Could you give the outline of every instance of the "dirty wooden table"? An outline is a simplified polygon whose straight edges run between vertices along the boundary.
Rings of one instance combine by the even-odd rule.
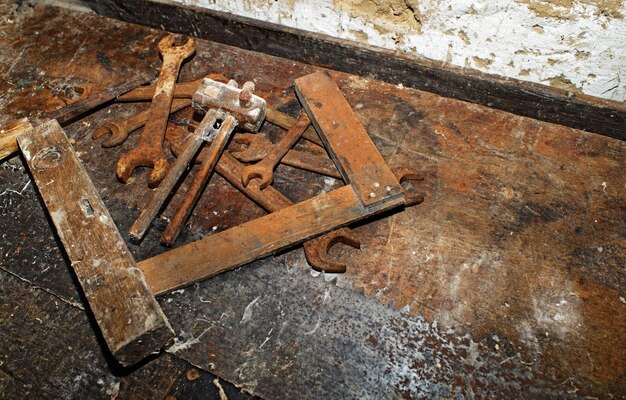
[[[353,264],[344,275],[318,274],[309,269],[300,247],[158,298],[177,334],[176,342],[164,353],[131,370],[121,370],[107,357],[46,213],[20,156],[2,163],[0,173],[0,397],[110,398],[205,397],[247,397],[240,390],[265,398],[585,397],[626,396],[626,336],[625,299],[626,231],[625,144],[619,141],[404,87],[330,71],[390,166],[407,165],[426,172],[424,204],[356,226],[363,249],[336,248],[332,254]],[[0,126],[14,119],[56,109],[77,97],[85,88],[97,91],[159,67],[156,44],[165,33],[92,15],[50,7],[29,8],[2,1],[0,12]],[[124,236],[149,196],[145,170],[125,186],[117,181],[113,170],[121,151],[131,149],[140,135],[134,133],[122,147],[104,150],[90,135],[100,123],[114,116],[131,115],[146,105],[116,104],[101,109],[65,128],[86,168]],[[200,40],[196,57],[184,65],[180,78],[187,81],[215,71],[242,82],[253,79],[270,106],[295,115],[299,108],[292,85],[294,79],[318,69],[311,66]],[[263,215],[263,211],[215,175],[177,243],[182,244]],[[280,165],[274,185],[296,202],[337,187],[342,182]],[[129,245],[138,260],[166,251],[157,241],[167,222],[159,219],[142,245]],[[262,131],[275,142],[282,131],[268,125]],[[163,216],[169,217],[180,199],[175,197]]]

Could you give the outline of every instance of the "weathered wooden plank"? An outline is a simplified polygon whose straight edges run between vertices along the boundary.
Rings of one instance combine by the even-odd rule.
[[[17,137],[33,127],[26,117],[21,119],[17,120],[0,129],[0,160],[12,155],[18,151]]]
[[[199,7],[170,2],[147,0],[87,0],[82,2],[100,14],[122,20],[225,44],[353,74],[371,77],[388,82],[418,89],[534,118],[625,140],[626,106],[617,102],[569,92],[565,90],[488,74],[421,57],[402,54],[387,49],[359,44],[349,41]]]
[[[365,209],[354,192],[352,186],[348,185],[248,222],[143,261],[138,264],[153,292],[157,295],[183,287],[272,254],[329,231],[403,204],[404,200],[403,196],[393,198],[386,202],[379,203],[376,208]]]
[[[92,312],[112,353],[122,365],[133,364],[161,348],[173,338],[173,331],[146,283],[110,215],[60,126],[55,119],[17,137],[18,142],[68,256],[85,294]]]
[[[295,84],[296,92],[317,131],[345,180],[353,186],[360,201],[365,207],[376,206],[380,203],[392,200],[403,195],[402,187],[363,127],[358,121],[348,102],[330,76],[321,71],[296,79]]]

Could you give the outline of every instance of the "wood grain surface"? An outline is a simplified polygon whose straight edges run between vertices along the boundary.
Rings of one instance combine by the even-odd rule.
[[[158,351],[173,339],[173,331],[145,281],[106,207],[102,201],[62,129],[55,119],[18,136],[20,148],[62,242],[89,303],[89,307],[111,352],[122,365],[131,365]]]

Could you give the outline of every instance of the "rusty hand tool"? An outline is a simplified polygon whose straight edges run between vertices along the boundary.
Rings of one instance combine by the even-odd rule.
[[[183,151],[177,155],[177,159],[161,183],[155,190],[148,203],[130,229],[130,237],[137,241],[142,239],[150,224],[169,196],[170,193],[190,163],[193,156],[197,153],[203,142],[209,138],[218,119],[224,120],[225,114],[216,110],[209,110],[206,114],[201,123],[194,133],[188,137],[187,143]]]
[[[303,151],[292,149],[287,152],[280,162],[287,165],[338,179],[342,179],[341,175],[330,158],[328,156],[318,155]],[[255,162],[264,159],[273,147],[273,143],[263,135],[259,134],[247,134],[238,134],[234,139],[236,143],[248,145],[245,149],[230,150],[230,153],[238,160],[242,162]]]
[[[31,128],[34,125],[39,125],[45,122],[49,119],[57,119],[57,122],[62,126],[66,125],[91,110],[111,101],[121,94],[125,93],[142,84],[150,80],[150,76],[143,74],[130,80],[106,89],[101,92],[93,94],[89,91],[82,94],[80,98],[76,101],[51,112],[44,113],[38,117],[26,118],[13,122],[0,130],[0,160],[1,160],[14,154],[18,151],[17,136]]]
[[[163,59],[161,71],[159,75],[151,105],[148,111],[148,117],[138,146],[122,156],[118,162],[116,171],[118,179],[125,183],[130,177],[135,168],[141,166],[154,168],[149,177],[149,187],[156,187],[164,177],[169,165],[163,147],[164,138],[173,97],[174,87],[182,62],[195,52],[195,40],[191,37],[183,46],[173,46],[175,36],[169,35],[160,41],[158,47]]]
[[[177,237],[183,225],[190,215],[198,199],[226,145],[230,136],[237,125],[237,121],[232,115],[227,115],[223,120],[209,148],[209,152],[207,157],[201,165],[200,169],[194,178],[179,207],[176,211],[161,238],[161,243],[170,247]]]
[[[303,243],[306,259],[313,269],[330,273],[342,273],[346,271],[347,264],[330,256],[329,251],[336,243],[342,243],[357,249],[360,249],[360,241],[353,231],[348,228],[341,228]],[[274,212],[289,205],[285,200],[277,201],[273,193],[265,198],[265,194],[271,191],[278,192],[271,187],[262,190],[257,186],[251,184],[245,187],[232,178],[233,162],[231,161],[225,166],[218,164],[217,172],[232,184],[268,211]],[[406,167],[397,167],[392,170],[400,183],[408,181],[421,181],[425,178],[421,173]],[[411,206],[421,203],[424,199],[422,195],[404,189],[405,201],[405,206]],[[317,166],[305,165],[303,169],[312,170]],[[230,166],[230,171],[224,170]],[[227,159],[224,155],[222,160]],[[237,171],[242,169],[241,165]]]
[[[255,177],[261,180],[259,185],[261,189],[264,189],[272,183],[273,179],[273,171],[281,160],[299,139],[304,131],[310,125],[310,121],[304,110],[297,123],[289,129],[287,133],[281,139],[277,145],[272,148],[263,160],[253,165],[246,166],[243,171],[241,177],[244,187],[248,185],[249,181]]]
[[[424,175],[420,172],[407,167],[396,167],[392,169],[393,173],[401,184],[408,181],[424,181]],[[424,199],[423,195],[406,190],[406,188],[403,188],[404,195],[404,199],[405,206],[411,206],[416,205],[422,203]]]
[[[182,98],[191,99],[205,77],[225,84],[228,80],[223,74],[213,73],[207,75],[204,77],[190,82],[180,82],[175,84],[173,98]],[[154,95],[155,89],[155,84],[151,85],[138,87],[121,96],[118,97],[116,101],[121,102],[130,102],[151,100]]]
[[[98,139],[108,134],[111,135],[100,144],[104,148],[108,148],[120,145],[127,139],[130,133],[138,129],[146,124],[150,110],[145,110],[135,115],[125,119],[108,121],[104,123],[93,132],[92,137],[94,139]],[[170,113],[173,113],[182,109],[190,105],[192,100],[182,99],[174,99],[171,105]]]
[[[253,94],[254,86],[253,82],[246,82],[240,90],[236,86],[236,82],[232,81],[227,85],[209,79],[205,79],[194,95],[193,100],[194,109],[199,112],[217,109],[223,112],[221,124],[210,145],[208,154],[191,184],[180,205],[174,214],[161,239],[162,244],[171,246],[178,235],[183,225],[191,213],[201,194],[235,127],[239,125],[244,129],[254,132],[258,131],[265,117],[267,107],[265,100]]]

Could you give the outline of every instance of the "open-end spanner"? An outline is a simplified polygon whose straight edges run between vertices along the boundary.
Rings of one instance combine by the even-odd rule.
[[[139,145],[135,148],[122,156],[118,162],[116,172],[118,179],[125,183],[130,177],[134,169],[140,166],[154,168],[148,179],[150,187],[156,187],[164,177],[169,166],[163,147],[166,128],[174,91],[174,87],[182,62],[195,52],[195,39],[189,38],[183,46],[173,46],[175,36],[169,35],[160,41],[158,45],[163,61],[152,102],[148,111],[147,121],[141,136]]]
[[[271,149],[264,159],[257,163],[245,167],[242,173],[241,179],[244,186],[247,186],[250,180],[256,178],[260,179],[259,187],[262,191],[273,182],[273,171],[287,153],[299,139],[306,128],[311,124],[307,114],[303,110],[301,115],[296,124],[292,126],[276,145]]]
[[[280,162],[286,165],[339,179],[343,178],[332,161],[327,155],[315,154],[299,150],[291,149],[285,155]],[[262,134],[253,134],[245,133],[235,136],[234,141],[237,143],[246,145],[247,147],[243,149],[230,150],[230,153],[238,160],[245,163],[256,162],[265,158],[272,149],[274,144]]]
[[[401,166],[392,168],[394,174],[400,183],[412,181],[424,181],[424,174],[408,167]],[[405,198],[404,202],[405,206],[411,206],[419,204],[423,202],[425,198],[421,194],[410,191],[405,188],[403,188]]]
[[[140,128],[145,125],[148,118],[149,110],[145,110],[128,118],[120,120],[111,120],[105,122],[93,132],[92,137],[94,139],[98,139],[108,134],[110,136],[101,143],[102,148],[108,148],[120,145],[127,139],[130,133]],[[191,100],[185,99],[174,99],[171,105],[170,113],[173,113],[191,105]]]

